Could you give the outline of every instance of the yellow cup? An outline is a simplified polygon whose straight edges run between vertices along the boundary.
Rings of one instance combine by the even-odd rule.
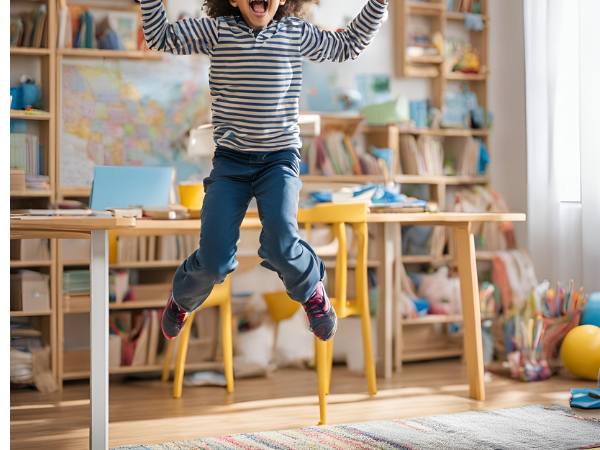
[[[180,203],[185,207],[191,210],[197,210],[201,209],[204,196],[204,191],[202,183],[183,183],[178,185],[179,195],[180,199]]]

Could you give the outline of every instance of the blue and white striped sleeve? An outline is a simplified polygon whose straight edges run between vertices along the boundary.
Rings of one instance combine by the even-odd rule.
[[[357,58],[360,54],[372,40],[379,29],[386,12],[388,2],[382,3],[377,0],[369,0],[360,13],[356,16],[345,30],[335,32],[322,30],[314,25],[307,23],[303,24],[300,47],[301,54],[313,61],[318,62],[328,61],[339,62]]]
[[[141,7],[142,27],[146,41],[150,49],[168,52],[175,54],[188,54],[199,53],[210,55],[218,40],[218,25],[216,20],[211,18],[187,18],[178,20],[173,23],[168,22],[165,9],[161,0],[141,0]]]

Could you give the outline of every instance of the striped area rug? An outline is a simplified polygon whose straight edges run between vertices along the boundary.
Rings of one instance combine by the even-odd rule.
[[[354,449],[476,449],[480,450],[553,449],[587,449],[600,447],[600,417],[580,416],[573,410],[557,406],[529,406],[525,407],[490,411],[477,411],[405,420],[381,421],[344,425],[317,427],[283,431],[239,434],[214,438],[205,438],[191,441],[171,442],[158,445],[139,445],[120,447],[117,450],[175,450],[208,449],[226,450],[241,449],[255,450]]]

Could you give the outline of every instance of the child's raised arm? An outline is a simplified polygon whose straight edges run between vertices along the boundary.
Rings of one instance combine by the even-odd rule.
[[[372,40],[379,28],[387,8],[387,0],[369,0],[360,13],[355,17],[346,30],[336,32],[324,31],[309,23],[303,24],[301,47],[301,54],[316,62],[330,61],[339,62],[357,58],[360,54]]]
[[[168,22],[162,0],[141,0],[141,12],[144,35],[150,49],[177,54],[184,54],[201,53],[210,55],[218,39],[217,21],[210,18],[186,18],[172,23]]]

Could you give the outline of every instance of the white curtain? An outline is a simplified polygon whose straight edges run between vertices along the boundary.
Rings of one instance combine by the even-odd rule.
[[[600,15],[600,0],[524,0],[525,35],[528,174],[528,233],[530,250],[539,278],[565,282],[573,279],[589,292],[600,289],[600,33],[597,19]]]

